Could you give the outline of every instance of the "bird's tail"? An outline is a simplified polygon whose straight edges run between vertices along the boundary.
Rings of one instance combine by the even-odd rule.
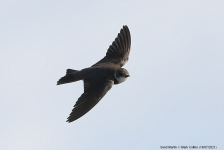
[[[78,77],[79,76],[75,74],[80,71],[77,70],[67,69],[66,74],[64,77],[60,78],[58,82],[57,81],[57,85],[69,83],[74,82],[80,80]]]

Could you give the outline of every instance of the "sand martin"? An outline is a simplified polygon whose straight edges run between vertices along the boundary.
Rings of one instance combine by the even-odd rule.
[[[118,35],[108,49],[105,57],[95,64],[88,68],[80,70],[67,69],[66,75],[58,80],[57,85],[69,83],[81,80],[85,81],[84,82],[84,92],[78,99],[70,115],[67,119],[67,122],[71,122],[83,116],[97,104],[111,88],[114,84],[118,84],[123,82],[130,76],[129,72],[125,69],[120,67],[125,65],[129,58],[130,49],[131,45],[131,37],[130,32],[127,26],[123,26]]]

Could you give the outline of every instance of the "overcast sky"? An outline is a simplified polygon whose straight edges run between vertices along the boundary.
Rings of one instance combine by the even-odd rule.
[[[134,150],[160,150],[160,146],[217,146],[217,149],[224,149],[224,22],[224,0],[177,0],[117,1],[63,1],[41,0],[37,1],[23,0],[1,0],[0,5],[0,62],[1,66],[0,81],[0,125],[0,149],[5,150]],[[123,83],[112,87],[105,97],[89,112],[81,118],[71,123],[67,123],[66,119],[69,115],[76,101],[83,92],[83,81],[57,86],[56,81],[65,74],[67,68],[79,70],[91,66],[105,56],[107,50],[124,24],[130,28],[132,42],[129,62],[124,66],[129,72],[131,77]]]

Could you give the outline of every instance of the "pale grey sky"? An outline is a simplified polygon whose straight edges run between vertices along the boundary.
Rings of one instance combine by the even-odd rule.
[[[151,0],[143,1],[138,0],[130,1],[54,1],[2,0],[0,4],[0,61],[1,65],[0,84],[1,103],[0,108],[0,149],[5,150],[67,150],[71,149],[82,150],[159,150],[161,146],[217,146],[219,150],[224,149],[224,66],[224,0],[183,0],[155,1]],[[131,52],[129,62],[124,66],[129,72],[131,76],[127,81],[119,85],[115,85],[99,103],[86,115],[74,122],[70,123],[65,122],[76,101],[83,91],[83,85],[82,81],[70,84],[56,86],[57,80],[64,75],[67,68],[80,69],[90,66],[105,56],[106,51],[124,24],[129,26],[132,38]]]

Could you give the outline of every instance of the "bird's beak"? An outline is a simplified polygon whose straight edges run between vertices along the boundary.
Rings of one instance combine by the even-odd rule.
[[[130,75],[126,75],[125,77],[128,78],[126,77],[130,77]]]

